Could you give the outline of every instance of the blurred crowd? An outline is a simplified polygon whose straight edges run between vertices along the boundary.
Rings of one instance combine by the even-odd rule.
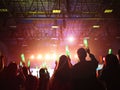
[[[112,53],[106,54],[105,59],[103,62],[103,68],[99,70],[97,70],[97,68],[99,64],[99,60],[97,60],[94,54],[90,52],[90,50],[91,49],[87,48],[88,49],[80,47],[76,52],[79,59],[79,60],[76,64],[72,65],[71,60],[69,55],[62,55],[59,57],[59,61],[56,61],[54,71],[51,77],[47,67],[43,67],[39,69],[39,77],[32,75],[30,71],[30,67],[26,66],[23,62],[23,66],[17,65],[18,64],[14,61],[10,62],[8,65],[4,65],[4,60],[5,56],[0,53],[0,90],[120,90],[120,48],[118,51],[118,57],[114,54]],[[89,55],[90,60],[86,60],[87,55]]]

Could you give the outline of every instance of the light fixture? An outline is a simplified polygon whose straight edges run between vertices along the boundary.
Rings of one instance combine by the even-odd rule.
[[[37,11],[30,11],[26,13],[30,14],[45,14],[45,12]]]
[[[51,27],[54,28],[54,29],[59,27],[56,25],[55,25]]]
[[[100,26],[98,25],[94,25],[91,27],[96,28],[100,28]]]
[[[104,13],[112,13],[114,11],[111,9],[106,9],[105,8]]]
[[[0,8],[0,12],[8,12],[8,9],[2,8],[1,10]]]
[[[57,10],[52,10],[52,13],[57,13],[55,14],[60,13],[61,13],[61,10],[59,10],[55,9]]]

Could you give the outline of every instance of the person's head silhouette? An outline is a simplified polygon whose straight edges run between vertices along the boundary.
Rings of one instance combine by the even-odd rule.
[[[79,57],[80,61],[85,61],[85,59],[87,55],[87,53],[85,49],[83,48],[79,48],[77,51],[78,59]]]
[[[62,66],[68,64],[68,57],[65,55],[61,55],[59,59],[59,66]]]
[[[10,62],[7,68],[8,74],[10,76],[16,76],[17,74],[17,64],[14,62]]]
[[[112,54],[110,54],[106,55],[106,57],[105,62],[108,67],[115,66],[116,66],[120,63],[119,62],[116,55]]]

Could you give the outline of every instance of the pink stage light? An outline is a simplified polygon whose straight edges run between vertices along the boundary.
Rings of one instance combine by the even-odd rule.
[[[74,42],[74,40],[75,40],[73,36],[69,36],[71,37],[68,37],[68,41],[70,42]]]

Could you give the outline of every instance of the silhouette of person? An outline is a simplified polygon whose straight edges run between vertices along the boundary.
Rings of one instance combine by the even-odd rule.
[[[6,69],[2,80],[4,81],[2,83],[3,85],[1,89],[6,90],[19,90],[20,83],[18,77],[17,76],[17,72],[18,68],[17,70],[17,64],[15,62],[11,62]]]
[[[25,90],[38,90],[38,84],[39,82],[37,77],[32,75],[28,75],[25,82]]]
[[[70,62],[69,58],[65,55],[61,55],[59,59],[58,65],[53,74],[51,78],[50,79],[49,86],[49,90],[71,90],[70,79],[70,67],[71,69],[69,62]]]
[[[39,86],[38,90],[48,90],[49,78],[50,78],[49,73],[47,69],[48,68],[41,68],[39,71],[40,78],[39,79]]]
[[[73,90],[101,90],[103,89],[102,85],[98,82],[98,80],[96,76],[96,69],[98,65],[98,62],[93,54],[90,53],[90,50],[87,50],[83,48],[79,48],[77,51],[78,59],[79,57],[79,62],[74,65],[71,69],[71,73],[72,87]],[[88,61],[87,62],[86,58],[88,52],[90,58],[92,59]]]
[[[120,90],[120,71],[119,62],[116,55],[112,54],[108,54],[107,56],[106,54],[104,65],[104,67],[99,78],[101,79],[99,80],[101,80],[105,83],[107,90]]]
[[[25,77],[26,79],[29,74],[28,73],[28,68],[25,66],[23,66],[22,69],[23,73]]]

